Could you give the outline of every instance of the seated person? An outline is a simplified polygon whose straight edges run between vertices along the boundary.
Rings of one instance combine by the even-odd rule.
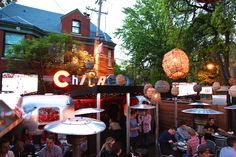
[[[225,147],[221,149],[220,153],[220,157],[236,157],[236,137],[234,136],[230,137],[228,137],[227,142],[228,146]]]
[[[198,157],[210,157],[210,151],[207,145],[205,144],[201,144],[203,145],[199,145],[198,150]]]
[[[215,126],[215,122],[214,118],[209,118],[208,122],[204,127],[205,136],[205,140],[210,140],[215,141],[213,136],[212,135],[212,134],[217,132],[218,131],[222,132],[226,135],[228,135],[228,133],[222,129],[220,128],[216,125]]]
[[[176,141],[175,137],[176,129],[177,128],[168,128],[170,129],[166,130],[163,132],[162,133],[159,138],[160,147],[161,151],[164,155],[175,155],[176,153],[174,149],[173,150],[173,146]]]
[[[46,146],[41,149],[38,154],[39,156],[40,157],[61,157],[63,156],[62,151],[62,149],[58,146],[54,144],[54,140],[55,141],[53,137],[52,136],[48,136],[46,140]]]
[[[199,144],[205,144],[206,142],[204,138],[204,136],[200,137],[199,136],[194,129],[190,129],[192,130],[189,132],[191,137],[187,142],[187,154],[189,157],[193,157],[196,153],[197,155],[197,148]]]
[[[191,127],[187,126],[186,123],[187,122],[182,121],[180,124],[180,125],[177,129],[175,136],[175,137],[178,142],[180,141],[184,142],[182,141],[187,141],[189,138],[190,140],[190,136],[189,132],[191,131]]]

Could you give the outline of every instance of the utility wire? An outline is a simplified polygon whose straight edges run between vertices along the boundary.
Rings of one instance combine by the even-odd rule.
[[[64,9],[58,4],[57,0],[53,0],[56,5],[64,12],[62,13],[66,13]]]

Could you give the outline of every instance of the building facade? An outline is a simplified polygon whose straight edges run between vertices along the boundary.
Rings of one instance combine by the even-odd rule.
[[[89,15],[85,13],[83,14],[77,9],[74,10],[64,15],[62,14],[52,12],[13,3],[5,7],[0,10],[0,56],[1,54],[0,62],[0,75],[1,73],[0,83],[2,86],[2,73],[7,72],[7,65],[5,57],[8,49],[14,44],[16,44],[25,39],[39,38],[44,36],[50,33],[65,33],[70,34],[77,40],[81,43],[81,49],[86,51],[93,55],[94,55],[94,47],[96,32],[97,27],[92,23],[91,24]],[[102,31],[100,31],[99,37],[101,44],[101,49],[99,56],[98,63],[97,76],[103,76],[114,73],[114,52],[115,44],[111,39],[109,35]],[[18,73],[22,73],[20,70]]]

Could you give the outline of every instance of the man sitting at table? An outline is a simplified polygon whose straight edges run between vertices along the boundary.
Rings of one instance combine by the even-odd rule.
[[[220,157],[236,157],[236,137],[234,136],[230,136],[232,137],[228,137],[227,142],[228,146],[225,147],[221,149],[220,153]]]
[[[173,146],[176,144],[175,134],[176,132],[176,128],[168,128],[170,129],[166,130],[160,135],[159,140],[161,152],[165,155],[170,155],[179,156],[179,152],[178,152],[176,147]]]
[[[180,125],[177,129],[175,136],[175,137],[178,142],[182,141],[180,142],[188,141],[186,140],[190,139],[190,135],[189,132],[191,131],[191,127],[187,126],[185,121],[181,121],[183,122],[180,122]]]
[[[222,129],[220,128],[216,125],[215,126],[215,122],[214,118],[209,118],[208,122],[204,127],[205,136],[205,140],[210,140],[215,141],[213,136],[212,135],[212,134],[217,132],[218,131],[222,132],[226,135],[228,135],[228,133]]]

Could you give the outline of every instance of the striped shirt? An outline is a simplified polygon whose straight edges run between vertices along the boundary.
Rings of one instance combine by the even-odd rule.
[[[192,157],[193,156],[197,153],[197,148],[199,144],[200,144],[198,135],[194,135],[196,136],[192,136],[187,142],[187,154]],[[204,135],[201,139],[201,144],[205,144],[206,142],[204,138]]]

